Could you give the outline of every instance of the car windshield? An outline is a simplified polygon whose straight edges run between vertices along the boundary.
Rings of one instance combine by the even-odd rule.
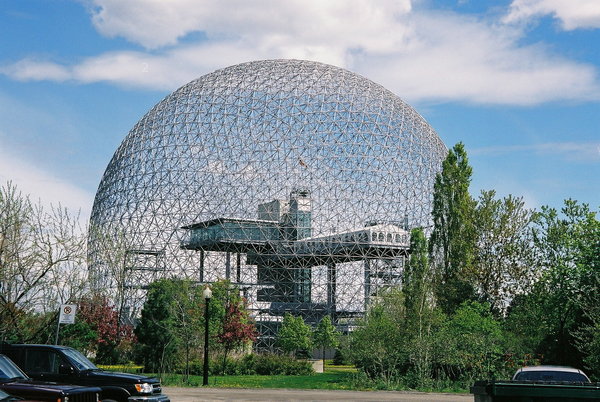
[[[549,371],[541,370],[535,371],[524,371],[520,372],[515,376],[515,380],[526,381],[543,381],[576,382],[589,382],[589,380],[583,375],[579,373],[575,372],[560,371],[548,370]]]
[[[28,378],[25,373],[22,372],[10,359],[3,355],[0,355],[0,381],[10,379],[26,379]]]
[[[75,366],[79,371],[88,370],[100,370],[82,354],[78,351],[73,349],[63,349],[64,353]]]

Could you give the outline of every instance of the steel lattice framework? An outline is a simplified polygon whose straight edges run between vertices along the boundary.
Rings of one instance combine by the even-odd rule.
[[[150,110],[132,129],[114,154],[100,183],[92,211],[89,253],[93,286],[116,290],[131,315],[138,313],[147,284],[161,277],[185,277],[205,284],[225,277],[240,287],[250,302],[265,346],[269,342],[284,312],[302,314],[307,322],[314,323],[327,313],[341,326],[364,311],[366,305],[384,287],[401,283],[403,265],[408,252],[408,229],[430,224],[433,181],[447,150],[435,132],[414,109],[382,86],[347,70],[315,62],[292,60],[269,60],[241,64],[210,73],[178,89]]]

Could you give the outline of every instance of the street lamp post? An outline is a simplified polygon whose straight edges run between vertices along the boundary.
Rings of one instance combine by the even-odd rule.
[[[209,328],[209,306],[210,300],[212,296],[212,292],[209,286],[206,286],[203,292],[203,296],[205,300],[205,330],[204,353],[203,381],[203,386],[208,386],[208,375],[209,363],[208,356]]]

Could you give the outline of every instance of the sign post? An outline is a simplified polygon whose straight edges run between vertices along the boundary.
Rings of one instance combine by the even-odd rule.
[[[60,310],[60,311],[55,338],[55,345],[59,344],[58,343],[60,324],[73,324],[75,321],[75,317],[77,305],[73,304],[62,304]]]

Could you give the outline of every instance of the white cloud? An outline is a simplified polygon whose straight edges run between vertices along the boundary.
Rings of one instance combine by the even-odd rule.
[[[564,30],[571,30],[583,28],[600,28],[600,1],[596,0],[514,0],[511,5],[509,13],[504,19],[507,23],[526,21],[532,18],[550,15],[559,20]]]
[[[473,155],[495,155],[497,156],[509,154],[514,154],[515,152],[532,153],[543,155],[557,155],[571,161],[588,162],[600,162],[600,142],[595,143],[591,142],[584,143],[580,142],[563,142],[561,143],[544,143],[524,145],[494,146],[474,149],[469,152]]]
[[[300,42],[313,41],[316,45],[324,40],[354,46],[367,46],[371,48],[390,48],[400,39],[395,21],[396,16],[407,14],[411,9],[411,0],[386,0],[375,2],[368,0],[329,0],[325,2],[318,0],[260,0],[256,1],[238,0],[172,0],[168,1],[154,0],[91,0],[93,23],[101,33],[109,37],[120,36],[148,48],[154,48],[176,44],[179,39],[192,32],[202,32],[212,39],[229,38],[233,36],[246,37],[269,37],[275,44],[282,39],[289,43],[291,38],[298,38]],[[388,28],[394,28],[395,35],[379,35]]]
[[[6,149],[0,149],[0,185],[4,186],[8,181],[12,182],[23,195],[29,195],[31,200],[36,203],[39,201],[44,208],[56,207],[59,205],[67,209],[73,214],[80,212],[80,222],[84,227],[89,220],[93,200],[93,196],[87,192],[82,190],[62,179],[44,171],[30,163],[15,156]]]
[[[19,61],[11,65],[0,67],[0,72],[10,76],[18,80],[41,80],[64,81],[71,78],[71,74],[68,68],[52,62],[28,58]]]
[[[467,17],[454,14],[429,14],[416,16],[413,20],[418,29],[419,42],[412,46],[410,52],[385,56],[373,61],[366,56],[361,69],[368,76],[381,82],[386,82],[395,93],[410,100],[461,100],[469,102],[527,105],[561,99],[598,99],[599,88],[596,70],[591,66],[574,62],[549,53],[541,45],[517,46],[520,32],[505,26],[492,25]]]
[[[104,81],[126,86],[166,90],[172,90],[210,71],[241,62],[260,59],[291,58],[315,60],[348,68],[374,80],[411,102],[427,100],[455,100],[471,102],[526,105],[556,100],[574,99],[581,100],[598,99],[600,95],[597,73],[593,66],[569,60],[553,54],[541,45],[520,46],[523,31],[516,27],[449,13],[437,13],[430,10],[413,10],[409,0],[373,2],[369,0],[344,1],[297,0],[284,2],[264,0],[258,2],[177,0],[166,2],[155,0],[94,0],[93,20],[98,30],[108,36],[120,36],[155,50],[143,51],[119,51],[101,54],[71,66],[29,60],[0,68],[0,72],[20,80],[72,80],[84,83]],[[202,32],[205,37],[176,45],[178,40],[192,32]]]
[[[139,52],[116,52],[103,54],[86,60],[72,69],[72,79],[86,83],[101,81],[111,82],[127,86],[165,90],[172,90],[205,73],[209,72],[226,65],[235,64],[255,58],[258,54],[237,43],[203,43],[202,45],[184,46],[169,50],[163,53],[156,55]]]

